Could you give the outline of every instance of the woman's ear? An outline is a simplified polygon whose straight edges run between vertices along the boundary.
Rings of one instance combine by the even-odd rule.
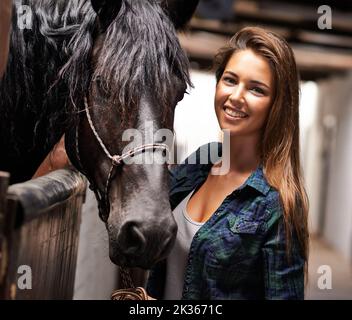
[[[106,30],[117,15],[119,12],[121,8],[122,2],[122,0],[91,0],[91,3],[94,10],[97,13],[99,21],[100,26],[103,32],[107,31]]]
[[[199,0],[164,0],[163,5],[165,10],[174,24],[176,29],[181,29],[185,27],[185,26],[189,21],[193,15],[196,9],[199,2]]]

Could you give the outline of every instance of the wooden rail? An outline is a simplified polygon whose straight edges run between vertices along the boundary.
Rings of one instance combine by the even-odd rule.
[[[2,282],[0,276],[0,298],[5,299],[72,299],[73,293],[81,214],[81,209],[85,198],[86,182],[83,176],[72,170],[66,169],[56,171],[40,178],[11,186],[6,190],[8,178],[0,176],[0,220],[0,243],[2,242],[0,265],[2,265]]]

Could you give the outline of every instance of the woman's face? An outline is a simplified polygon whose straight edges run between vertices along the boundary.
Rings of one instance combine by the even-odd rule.
[[[215,102],[215,109],[219,124],[221,128],[230,130],[231,136],[251,136],[256,135],[260,136],[268,115],[271,104],[274,91],[273,75],[270,67],[268,61],[264,58],[247,49],[235,52],[229,60],[226,66],[223,74],[216,87]]]

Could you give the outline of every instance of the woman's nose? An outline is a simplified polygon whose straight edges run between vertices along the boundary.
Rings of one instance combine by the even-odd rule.
[[[240,84],[236,86],[235,86],[232,91],[229,97],[231,104],[233,104],[238,105],[238,104],[242,105],[244,101],[244,87]]]

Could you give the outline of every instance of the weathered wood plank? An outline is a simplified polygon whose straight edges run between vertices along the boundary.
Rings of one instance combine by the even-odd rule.
[[[61,169],[53,172],[45,176],[22,183],[10,186],[8,190],[8,198],[12,201],[18,202],[21,206],[22,212],[18,212],[19,215],[16,219],[17,224],[37,218],[44,211],[46,211],[62,202],[63,202],[76,195],[85,193],[85,189],[86,185],[84,177],[76,171],[69,169]]]
[[[9,188],[7,196],[8,200],[7,215],[16,218],[17,223],[13,225],[10,231],[5,232],[9,246],[9,256],[6,277],[4,283],[4,299],[72,299],[78,247],[79,231],[82,205],[85,197],[86,183],[85,178],[75,171],[64,169],[50,174],[21,184],[14,185]],[[32,279],[31,288],[22,288],[18,281],[21,276],[18,271],[21,266],[30,267]]]

